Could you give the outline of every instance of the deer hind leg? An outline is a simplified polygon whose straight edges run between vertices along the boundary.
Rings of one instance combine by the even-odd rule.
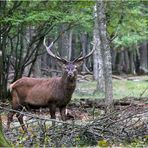
[[[66,121],[66,106],[63,106],[58,109],[60,109],[61,119],[64,121]]]
[[[17,110],[17,107],[19,106],[18,103],[17,99],[18,100],[17,92],[14,90],[11,91],[12,99],[12,108],[13,110]],[[10,123],[13,121],[13,117],[15,113],[14,111],[10,112],[9,112],[7,116],[7,129],[10,129]]]
[[[12,101],[12,109],[15,110],[19,111],[22,110],[22,107],[20,103],[19,102],[19,98],[17,94],[17,91],[16,90],[12,90],[11,95],[13,96]],[[26,127],[24,126],[23,119],[23,115],[22,115],[19,113],[17,113],[16,116],[17,117],[19,122],[21,125],[23,130],[26,131]],[[10,127],[10,123],[12,122],[14,114],[15,114],[15,111],[8,113],[8,119],[7,124],[8,130]]]
[[[13,120],[13,115],[14,117],[15,112],[9,112],[7,116],[8,119],[7,124],[7,129],[10,129],[10,124]]]
[[[19,113],[17,113],[16,116],[17,117],[20,124],[22,128],[26,133],[27,131],[27,129],[23,121],[23,115]]]

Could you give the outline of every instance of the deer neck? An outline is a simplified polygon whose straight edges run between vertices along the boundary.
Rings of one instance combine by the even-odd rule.
[[[73,93],[74,90],[76,86],[76,79],[77,77],[76,76],[72,78],[69,78],[65,75],[63,75],[61,79],[62,83],[65,93],[70,94],[68,93]]]

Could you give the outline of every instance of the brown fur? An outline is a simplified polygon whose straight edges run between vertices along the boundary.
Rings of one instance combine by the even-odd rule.
[[[62,77],[55,77],[50,79],[46,79],[32,78],[24,77],[18,80],[12,84],[11,83],[10,88],[12,96],[12,108],[15,110],[21,110],[24,106],[27,108],[31,108],[35,107],[36,108],[45,107],[49,107],[50,111],[51,118],[56,119],[55,114],[57,106],[59,108],[62,120],[65,120],[66,118],[65,116],[66,106],[69,102],[71,99],[73,93],[76,86],[77,72],[77,67],[76,65],[80,66],[82,63],[84,59],[86,59],[91,56],[95,48],[88,54],[86,56],[82,56],[82,54],[80,54],[78,58],[77,58],[72,61],[68,61],[58,56],[54,55],[50,49],[52,47],[53,43],[53,41],[48,47],[45,42],[45,37],[43,43],[46,49],[50,56],[56,59],[61,63],[63,64],[64,72]],[[23,130],[27,130],[23,122],[23,116],[19,113],[16,114],[16,115],[19,121],[22,126]],[[8,115],[8,121],[7,125],[9,129],[10,126],[11,121],[12,122],[14,113],[16,112],[10,112]]]
[[[12,97],[12,108],[15,110],[21,110],[23,106],[31,108],[36,107],[34,108],[44,107],[48,107],[50,108],[50,112],[51,118],[55,119],[55,114],[57,106],[60,110],[62,120],[65,120],[65,112],[66,106],[69,102],[70,101],[76,85],[76,76],[72,79],[68,79],[66,78],[66,74],[65,74],[61,77],[54,77],[49,79],[33,78],[24,77],[18,80],[12,84],[10,85]],[[23,120],[23,116],[19,114],[17,114],[18,119],[24,130],[26,130],[26,128],[24,125]],[[8,114],[8,127],[9,129],[14,113],[14,112],[12,112]]]

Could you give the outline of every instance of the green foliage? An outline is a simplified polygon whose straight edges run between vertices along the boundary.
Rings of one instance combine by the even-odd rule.
[[[146,7],[144,3],[145,2],[137,1],[125,1],[127,2],[121,1],[116,1],[112,2],[112,1],[107,3],[107,19],[109,20],[108,23],[108,31],[111,36],[113,36],[115,35],[116,37],[113,42],[116,48],[123,47],[129,47],[139,43],[145,40],[148,32],[147,31],[147,22],[146,15],[147,13],[145,9]]]
[[[98,141],[98,146],[101,147],[105,147],[103,148],[108,147],[108,143],[107,140],[102,140]]]
[[[90,135],[92,136],[88,135],[91,133],[88,133],[87,129],[85,132],[84,130],[81,134],[80,132],[80,136],[79,134],[75,139],[75,142],[77,147],[82,147],[93,146],[97,145],[96,139],[95,139],[94,135]]]
[[[30,25],[37,25],[37,23],[50,22],[51,20],[54,21],[55,24],[64,23],[71,23],[73,22],[83,26],[89,26],[90,20],[91,18],[92,20],[91,14],[90,16],[92,2],[85,3],[80,3],[72,1],[71,2],[63,1],[44,1],[46,2],[40,1],[34,1],[33,3],[30,1],[23,1],[20,5],[20,6],[14,9],[15,4],[14,3],[16,2],[11,1],[7,1],[6,6],[5,14],[1,17],[0,22],[3,23],[9,23],[14,26],[17,26],[23,23],[23,24]],[[9,15],[10,10],[13,10],[11,14]]]
[[[146,37],[144,36],[139,36],[138,34],[134,33],[129,33],[128,35],[124,35],[120,37],[115,38],[114,42],[115,46],[115,48],[122,47],[122,46],[127,47],[132,46],[138,43],[143,42],[141,41],[146,39]]]
[[[10,147],[10,143],[7,141],[2,132],[1,130],[0,133],[0,147]]]
[[[14,26],[14,29],[21,24],[28,26],[31,25],[35,25],[36,27],[46,22],[48,24],[54,24],[56,25],[64,23],[68,24],[71,23],[75,24],[77,30],[82,31],[92,32],[93,24],[93,8],[95,4],[95,1],[33,1],[33,3],[30,1],[22,1],[18,2],[12,1],[6,1],[6,6],[3,14],[0,19],[0,23],[4,24],[8,24]],[[116,37],[113,42],[116,48],[124,46],[125,47],[129,47],[135,44],[137,44],[146,39],[147,29],[147,11],[145,2],[135,1],[106,1],[107,28],[109,33],[111,36],[115,35]]]
[[[144,148],[148,146],[148,141],[145,141],[145,138],[144,140],[140,139],[142,140],[138,139],[134,139],[136,140],[132,140],[134,141],[132,142],[124,145],[128,148],[134,148],[132,147],[137,148]]]
[[[1,116],[0,117],[0,147],[10,147],[11,146],[7,139],[5,137],[2,129],[2,125]]]

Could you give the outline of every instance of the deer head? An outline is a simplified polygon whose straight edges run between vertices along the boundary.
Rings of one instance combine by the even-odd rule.
[[[62,63],[64,70],[64,74],[67,75],[68,79],[73,79],[77,74],[77,68],[83,63],[84,59],[86,59],[91,56],[95,48],[88,53],[87,55],[83,56],[82,55],[82,51],[79,56],[72,61],[69,61],[63,58],[58,55],[55,55],[51,50],[52,45],[53,47],[53,41],[48,47],[46,44],[46,40],[44,37],[44,41],[43,43],[49,55],[60,62],[61,63]]]

